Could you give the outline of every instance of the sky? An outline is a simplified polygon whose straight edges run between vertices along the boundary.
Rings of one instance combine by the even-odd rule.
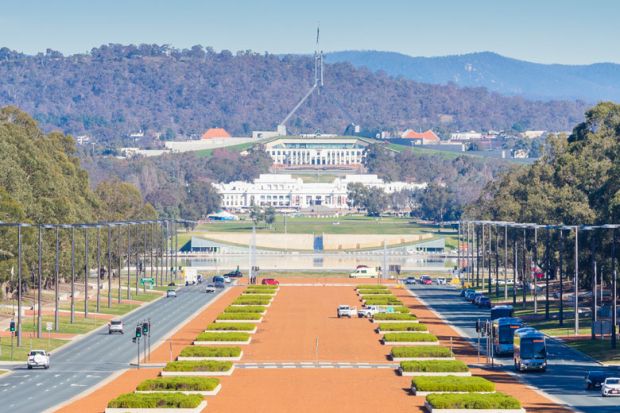
[[[314,49],[316,26],[320,24],[322,50],[327,51],[354,50],[378,50],[393,51],[414,56],[438,56],[483,51],[493,51],[509,57],[541,63],[586,64],[600,62],[620,62],[620,23],[620,0],[318,0],[301,2],[296,0],[72,0],[0,0],[0,46],[30,54],[44,51],[48,48],[60,51],[64,54],[82,53],[100,45],[111,43],[133,44],[145,43],[168,44],[178,48],[187,48],[199,44],[221,50],[281,53],[311,53]]]

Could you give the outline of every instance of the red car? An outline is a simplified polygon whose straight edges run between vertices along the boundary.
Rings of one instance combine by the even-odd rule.
[[[276,279],[270,278],[266,278],[262,280],[261,284],[266,285],[279,285],[279,283]]]
[[[432,283],[432,279],[430,276],[426,275],[422,275],[420,278],[420,282],[424,285],[431,285]]]

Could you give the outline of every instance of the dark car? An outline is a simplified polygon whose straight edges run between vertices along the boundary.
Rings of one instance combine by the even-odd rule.
[[[232,278],[239,278],[243,277],[243,273],[238,269],[235,270],[230,272],[229,272],[223,275]]]
[[[585,386],[588,391],[593,389],[600,388],[603,382],[611,375],[606,372],[602,371],[589,371],[585,377]]]
[[[463,289],[462,291],[461,289],[460,295],[461,297],[465,297],[468,291],[469,292],[473,292],[476,290],[470,289]]]
[[[477,305],[480,307],[491,308],[491,300],[487,297],[483,296],[478,299]]]
[[[473,293],[475,294],[470,294],[468,300],[473,303],[475,303],[475,300],[479,297],[483,296],[483,294],[481,293]]]

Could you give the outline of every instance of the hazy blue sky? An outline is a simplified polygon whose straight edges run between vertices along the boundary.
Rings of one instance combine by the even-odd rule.
[[[159,43],[182,48],[197,44],[234,51],[250,49],[258,52],[287,53],[308,53],[313,50],[315,26],[320,22],[323,50],[328,51],[361,49],[388,50],[413,55],[431,56],[489,50],[515,58],[547,63],[588,63],[605,61],[620,62],[620,23],[620,0],[461,0],[319,0],[302,2],[293,0],[229,0],[223,1],[199,0],[24,0],[16,1],[0,0],[0,45],[31,54],[50,48],[66,53],[85,52],[98,45],[110,43]]]

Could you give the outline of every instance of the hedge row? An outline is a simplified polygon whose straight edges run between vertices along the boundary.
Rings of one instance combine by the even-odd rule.
[[[388,290],[390,289],[386,286],[377,284],[365,284],[363,285],[357,285],[357,290],[371,289],[382,290]]]
[[[441,376],[420,376],[412,379],[412,387],[415,387],[417,391],[448,392],[495,392],[495,383],[481,377]]]
[[[401,370],[405,372],[467,372],[468,368],[466,364],[459,360],[429,360],[427,361],[401,361],[400,366]]]
[[[266,305],[270,303],[271,299],[269,298],[261,298],[264,296],[240,296],[234,300],[232,304],[236,304],[247,305],[245,304],[254,305]]]
[[[220,384],[220,380],[216,378],[198,377],[157,377],[159,378],[146,380],[139,384],[137,388],[138,391],[212,391]]]
[[[427,402],[434,408],[439,409],[517,409],[521,408],[520,402],[513,397],[502,393],[479,394],[477,393],[468,393],[466,394],[431,394],[426,397]]]
[[[416,316],[412,314],[396,313],[378,313],[373,316],[373,319],[378,321],[385,320],[385,321],[398,320],[406,321],[417,320]]]
[[[207,329],[209,331],[219,331],[223,330],[234,331],[251,331],[256,328],[256,324],[250,323],[227,323],[214,323],[208,326]]]
[[[112,400],[108,404],[109,408],[197,408],[203,400],[203,396],[199,395],[187,395],[180,393],[174,393],[172,394],[164,393],[142,394],[131,393],[127,394],[123,394]]]
[[[224,313],[262,313],[266,311],[266,307],[262,306],[241,306],[243,307],[235,306],[228,306],[224,311]]]
[[[247,287],[246,291],[249,290],[259,290],[257,291],[264,290],[262,291],[266,290],[268,291],[271,290],[277,290],[279,287],[275,285],[252,285]]]
[[[262,316],[261,314],[257,313],[221,313],[217,318],[217,320],[260,320]]]
[[[183,349],[180,353],[180,357],[236,357],[240,356],[241,352],[241,347],[217,347],[195,346],[188,346]]]
[[[411,333],[387,333],[383,335],[383,340],[387,342],[437,342],[438,340],[436,336],[429,333],[424,333],[415,332]]]
[[[361,289],[357,292],[361,295],[389,295],[392,293],[388,290],[378,289]]]
[[[423,346],[416,346],[394,347],[391,350],[391,356],[394,358],[417,357],[438,357],[436,358],[443,357],[449,358],[454,356],[453,355],[449,348],[438,346]]]
[[[428,329],[425,324],[417,323],[408,323],[404,322],[402,323],[383,323],[379,324],[379,328],[381,332],[392,331],[427,331]]]
[[[274,298],[274,296],[263,292],[249,293],[244,292],[238,297],[241,298],[252,298],[257,299],[270,300]]]
[[[225,332],[221,333],[215,332],[202,332],[197,336],[196,341],[225,341],[236,342],[234,341],[243,342],[250,340],[250,334],[241,332]]]
[[[222,372],[230,370],[233,366],[233,363],[229,361],[219,361],[206,360],[202,361],[176,361],[168,362],[162,371],[175,372]]]
[[[242,293],[245,295],[267,295],[272,296],[276,294],[276,291],[274,290],[246,290]]]
[[[393,296],[386,296],[376,297],[370,296],[372,297],[364,297],[365,305],[403,305],[403,304],[400,300]]]

